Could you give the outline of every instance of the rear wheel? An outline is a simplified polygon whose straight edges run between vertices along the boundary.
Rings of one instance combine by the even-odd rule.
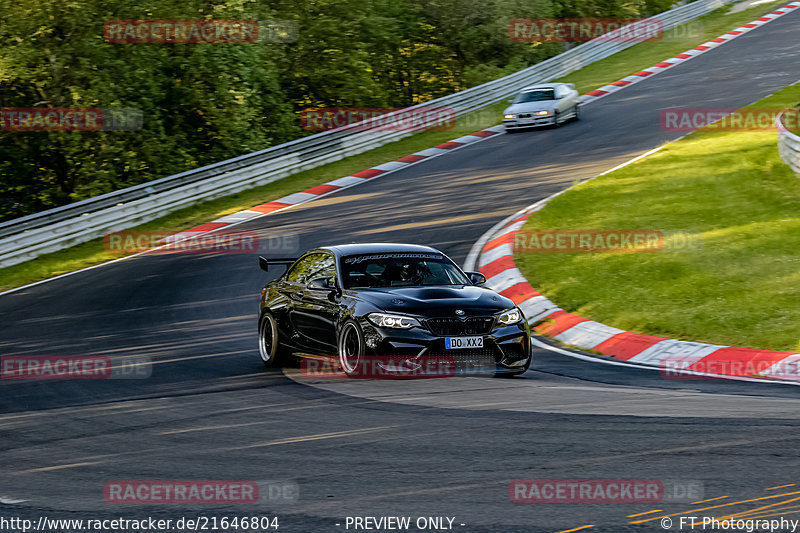
[[[264,311],[259,321],[259,336],[258,340],[260,356],[265,367],[270,368],[278,367],[286,362],[286,349],[280,343],[278,333],[277,323],[273,315],[268,311]]]
[[[363,333],[359,325],[353,320],[347,320],[343,325],[340,331],[338,341],[338,349],[339,361],[342,368],[347,375],[352,375],[358,372],[360,364],[364,358],[365,348]]]

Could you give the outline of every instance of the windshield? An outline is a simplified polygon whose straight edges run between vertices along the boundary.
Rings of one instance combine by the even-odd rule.
[[[540,101],[555,100],[554,89],[546,88],[548,89],[539,89],[520,93],[513,99],[513,104]]]
[[[441,254],[427,253],[389,253],[387,254],[378,254],[351,256],[343,258],[342,263],[344,289],[362,288],[409,287],[419,286],[464,285],[471,284],[458,267]]]

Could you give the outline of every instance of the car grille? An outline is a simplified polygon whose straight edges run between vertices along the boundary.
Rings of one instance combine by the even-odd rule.
[[[497,364],[496,355],[496,350],[492,347],[483,347],[485,348],[450,350],[446,350],[426,353],[426,355],[435,357],[443,360],[455,362],[456,367],[456,371],[460,371],[474,369],[495,369]]]
[[[450,318],[433,318],[426,321],[429,329],[434,335],[441,336],[466,335],[484,335],[490,333],[494,324],[494,317],[471,317],[466,319]]]

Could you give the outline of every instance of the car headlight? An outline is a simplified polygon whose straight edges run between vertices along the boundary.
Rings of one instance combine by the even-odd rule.
[[[515,114],[504,114],[503,118],[506,119],[512,119],[517,118],[517,115]]]
[[[549,115],[550,113],[550,111],[548,110],[542,110],[538,111],[534,114],[542,116],[543,115]]]
[[[370,322],[379,327],[389,328],[408,329],[415,327],[421,327],[419,322],[414,318],[406,316],[381,313],[368,313],[367,318]]]
[[[505,326],[514,324],[518,323],[523,320],[523,315],[519,309],[515,307],[507,310],[498,316],[498,323]]]

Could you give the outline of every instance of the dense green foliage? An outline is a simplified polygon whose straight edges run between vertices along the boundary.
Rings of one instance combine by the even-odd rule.
[[[57,0],[0,0],[0,107],[125,107],[141,109],[145,123],[139,131],[69,132],[0,132],[0,220],[13,218],[272,146],[308,134],[300,128],[299,110],[311,106],[403,106],[424,101],[493,79],[559,53],[565,45],[512,42],[506,30],[512,18],[599,16],[645,16],[670,8],[664,0],[347,0],[278,0],[268,3],[243,0]],[[279,19],[296,21],[300,30],[295,43],[158,44],[108,43],[103,37],[103,23],[112,19]]]

